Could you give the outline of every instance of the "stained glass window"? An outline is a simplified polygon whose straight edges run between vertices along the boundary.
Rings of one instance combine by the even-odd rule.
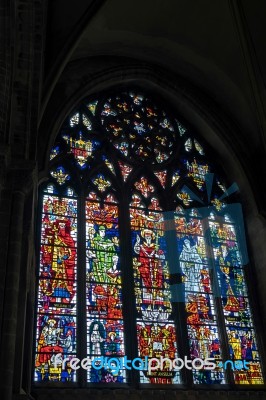
[[[192,128],[171,110],[167,112],[159,99],[154,101],[141,90],[134,89],[83,100],[65,121],[50,151],[49,160],[49,176],[41,188],[38,284],[35,336],[35,363],[34,380],[36,384],[77,385],[75,386],[110,384],[117,386],[132,384],[161,386],[195,385],[263,384],[258,336],[254,324],[254,311],[251,307],[246,272],[249,268],[243,228],[242,212],[237,186],[230,181],[216,164],[208,147]],[[185,359],[191,363],[184,366]]]

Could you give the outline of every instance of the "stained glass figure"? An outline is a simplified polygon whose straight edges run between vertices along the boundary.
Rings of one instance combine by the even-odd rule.
[[[249,303],[248,292],[245,281],[244,268],[242,264],[241,255],[237,239],[236,228],[228,217],[224,222],[214,216],[209,222],[211,236],[219,283],[223,309],[226,324],[226,328],[230,350],[230,355],[233,360],[246,360],[250,361],[250,367],[248,371],[240,368],[234,371],[235,383],[247,383],[251,384],[263,382],[259,356],[252,321],[252,315]]]
[[[43,198],[40,261],[40,266],[38,292],[36,347],[35,370],[35,381],[58,381],[63,382],[76,380],[75,373],[63,360],[76,356],[76,290],[77,218],[77,200],[73,198],[62,198],[49,194],[44,194]]]
[[[103,356],[112,357],[120,357],[125,355],[124,342],[124,327],[122,311],[122,284],[120,264],[120,253],[118,223],[118,208],[117,204],[109,202],[113,199],[110,196],[108,200],[102,208],[99,202],[93,202],[88,199],[86,203],[86,237],[87,259],[87,309],[88,355],[91,357]],[[104,367],[99,370],[91,367],[88,372],[88,380],[92,382],[116,382],[120,383],[126,381],[125,371],[123,368],[116,371]]]
[[[158,202],[157,198],[153,198],[154,209],[145,214],[137,208],[132,207],[130,210],[131,220],[133,263],[135,282],[136,308],[137,312],[137,330],[138,348],[139,356],[151,358],[167,357],[172,360],[177,357],[175,326],[171,317],[172,308],[170,299],[169,280],[169,276],[166,259],[166,247],[163,230],[163,215],[157,210]],[[158,384],[162,383],[167,384],[179,382],[179,373],[168,371],[165,365],[162,370],[141,373],[141,382]]]
[[[200,359],[213,358],[218,361],[221,360],[222,355],[220,343],[220,338],[218,329],[214,301],[210,270],[208,263],[204,234],[201,219],[196,217],[196,212],[193,217],[187,219],[183,215],[175,214],[175,222],[180,266],[185,289],[185,306],[187,314],[187,321],[191,359],[202,358]],[[203,370],[193,370],[194,383],[206,383],[210,384],[225,383],[225,378],[223,369],[218,367],[214,371]]]

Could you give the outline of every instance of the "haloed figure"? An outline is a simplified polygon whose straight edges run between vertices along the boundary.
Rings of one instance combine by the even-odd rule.
[[[158,245],[154,244],[155,234],[151,229],[142,229],[141,234],[143,241],[141,244],[140,238],[137,234],[136,244],[135,242],[134,249],[135,253],[139,255],[139,270],[143,283],[146,288],[148,292],[152,292],[152,287],[158,291],[162,290],[163,274],[163,268],[162,263],[165,258],[165,256],[162,250],[158,249]]]
[[[104,327],[100,322],[94,321],[90,326],[89,332],[90,334],[90,353],[94,355],[104,355],[104,344],[106,340],[105,336],[105,331]]]

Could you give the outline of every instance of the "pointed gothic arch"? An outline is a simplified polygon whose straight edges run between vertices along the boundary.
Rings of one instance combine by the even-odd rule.
[[[35,383],[42,384],[53,381],[74,384],[136,383],[160,385],[197,384],[259,384],[263,382],[258,351],[245,278],[246,255],[239,229],[241,215],[232,204],[238,204],[237,195],[226,191],[228,183],[197,134],[175,113],[137,88],[109,93],[93,98],[84,99],[63,124],[50,153],[49,178],[41,187],[42,201],[36,333]],[[150,372],[143,364],[140,369],[132,370],[121,364],[119,369],[107,363],[98,369],[96,364],[75,370],[71,361],[74,357],[92,359],[100,356],[121,360],[126,356],[132,360],[136,357],[148,361],[152,358],[168,358],[172,361],[177,358],[214,358],[216,367],[212,370],[201,368],[168,370],[169,365],[164,364],[160,371],[152,363]],[[231,359],[234,364],[245,359],[250,362],[250,368],[223,368],[221,363]],[[62,360],[55,366],[55,357],[62,353]]]

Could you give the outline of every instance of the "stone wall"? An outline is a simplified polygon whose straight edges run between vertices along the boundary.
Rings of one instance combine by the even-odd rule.
[[[254,280],[253,281],[255,303],[260,317],[259,325],[260,337],[265,336],[266,306],[265,288],[266,282],[266,222],[265,193],[260,184],[260,164],[256,162],[256,149],[242,142],[241,130],[227,114],[189,84],[173,73],[145,62],[123,58],[95,58],[68,63],[58,80],[53,80],[54,87],[47,89],[46,103],[42,102],[44,44],[46,35],[47,2],[43,0],[2,0],[0,6],[0,169],[0,318],[1,322],[0,359],[1,398],[5,400],[17,399],[56,400],[78,399],[105,400],[153,400],[244,399],[266,400],[266,392],[259,390],[221,390],[213,391],[203,390],[79,389],[31,389],[33,320],[35,299],[35,279],[36,269],[35,238],[38,184],[45,175],[47,150],[61,123],[74,104],[85,95],[109,88],[113,85],[125,85],[133,82],[158,92],[195,126],[199,132],[217,152],[217,155],[240,187],[243,195]],[[260,150],[263,157],[264,163],[265,153]]]

